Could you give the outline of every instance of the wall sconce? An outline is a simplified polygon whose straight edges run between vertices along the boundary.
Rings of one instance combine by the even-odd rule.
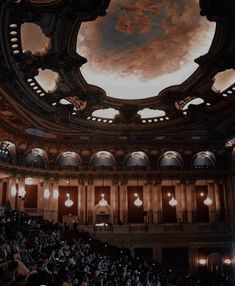
[[[53,199],[58,199],[59,195],[59,193],[58,189],[54,189],[53,192]]]
[[[232,264],[232,260],[229,258],[225,258],[227,259],[223,259],[225,260],[223,261],[225,265],[231,265]]]
[[[32,185],[33,181],[33,179],[29,177],[25,179],[25,184],[28,185]]]
[[[207,262],[206,259],[202,258],[198,260],[199,265],[204,266],[205,266]]]
[[[11,188],[11,192],[10,192],[12,197],[16,197],[17,191],[16,186],[16,182],[14,179],[13,184]]]
[[[49,199],[50,196],[50,192],[48,188],[47,187],[44,191],[44,199]]]

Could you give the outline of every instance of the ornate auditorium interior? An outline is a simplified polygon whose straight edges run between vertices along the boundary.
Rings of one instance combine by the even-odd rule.
[[[54,0],[0,0],[0,241],[0,285],[98,285],[102,286],[201,285],[234,285],[235,277],[235,51],[235,0]],[[58,256],[58,249],[70,249],[70,259]],[[79,249],[80,254],[91,258],[88,262],[83,258],[83,266],[74,249]],[[43,245],[44,252],[35,254],[32,249],[39,246],[38,241]],[[31,276],[48,278],[47,282],[36,283]],[[63,275],[59,275],[58,265],[63,265]],[[45,266],[47,259],[54,262]],[[13,275],[8,281],[5,274]],[[47,254],[48,244],[53,246]]]

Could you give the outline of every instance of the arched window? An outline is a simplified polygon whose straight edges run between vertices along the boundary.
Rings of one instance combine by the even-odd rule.
[[[174,151],[168,151],[161,155],[161,156],[159,160],[159,165],[161,168],[168,167],[177,168],[181,167],[183,161],[181,156],[178,152]]]
[[[143,152],[141,151],[136,151],[138,152],[133,152],[127,155],[124,161],[124,166],[128,169],[147,169],[149,166],[149,159],[147,155]]]
[[[35,148],[26,153],[26,155],[24,161],[25,165],[36,167],[40,167],[42,168],[46,166],[48,160],[46,151],[43,150],[39,148]]]
[[[75,152],[67,151],[68,152],[63,152],[59,154],[56,161],[56,165],[59,167],[66,168],[68,167],[79,168],[81,167],[81,159],[79,155]]]
[[[115,159],[113,155],[109,152],[105,151],[100,151],[96,153],[91,157],[90,164],[91,168],[94,169],[113,169],[115,164]]]
[[[15,160],[16,154],[16,148],[14,144],[10,142],[6,141],[2,141],[0,144],[0,159],[7,162],[11,162]]]
[[[213,153],[209,151],[200,151],[202,152],[198,152],[193,158],[192,164],[193,168],[212,168],[214,167],[216,163],[216,159]]]

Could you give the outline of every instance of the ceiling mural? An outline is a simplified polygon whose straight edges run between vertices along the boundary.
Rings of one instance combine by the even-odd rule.
[[[192,61],[201,55],[207,53],[213,38],[215,29],[215,25],[200,16],[198,1],[194,0],[162,0],[158,1],[152,0],[134,1],[136,0],[113,0],[110,5],[106,17],[100,18],[96,22],[83,23],[77,42],[77,52],[89,59],[88,63],[83,66],[81,70],[86,80],[90,83],[96,84],[104,88],[108,96],[117,98],[128,99],[134,99],[145,98],[156,96],[159,91],[168,86],[181,83],[199,66]]]

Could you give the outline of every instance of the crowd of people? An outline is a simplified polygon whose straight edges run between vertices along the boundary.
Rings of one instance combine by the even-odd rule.
[[[73,286],[77,285],[84,286],[151,286],[180,285],[184,286],[195,285],[191,275],[174,269],[161,266],[155,262],[144,259],[139,257],[135,258],[130,255],[127,250],[117,248],[106,244],[93,238],[87,233],[80,231],[78,226],[65,231],[60,224],[53,222],[45,222],[38,223],[33,219],[24,215],[9,209],[3,209],[0,213],[0,286],[4,285],[19,286],[38,286],[43,285],[50,286]]]

